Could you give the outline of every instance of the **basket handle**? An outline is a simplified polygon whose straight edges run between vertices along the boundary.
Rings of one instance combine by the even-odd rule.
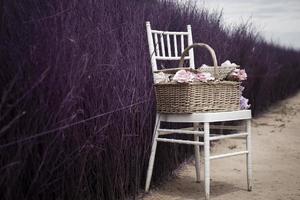
[[[182,68],[183,66],[184,61],[184,57],[187,56],[188,52],[191,48],[198,47],[203,47],[207,49],[209,51],[212,58],[214,69],[214,76],[218,81],[219,79],[219,77],[217,71],[217,67],[218,65],[215,52],[212,47],[211,47],[208,45],[204,43],[195,43],[191,45],[184,49],[184,50],[181,56],[179,63],[179,68]]]

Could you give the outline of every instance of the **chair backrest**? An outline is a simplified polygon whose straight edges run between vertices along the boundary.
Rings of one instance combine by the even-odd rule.
[[[187,32],[178,32],[166,31],[152,30],[149,20],[148,22],[147,20],[146,25],[148,42],[151,61],[152,71],[157,71],[157,60],[180,60],[180,57],[185,48],[193,44],[192,35],[191,25],[187,25]],[[193,49],[189,49],[189,55],[185,56],[184,60],[189,60],[190,67],[195,69],[194,58],[194,54]]]

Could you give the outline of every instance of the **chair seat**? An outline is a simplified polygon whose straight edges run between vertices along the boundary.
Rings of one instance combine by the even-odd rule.
[[[161,122],[162,121],[169,122],[190,122],[194,123],[209,122],[220,122],[229,121],[242,120],[251,119],[251,110],[240,110],[238,111],[223,112],[209,113],[201,113],[181,114],[163,113],[159,113]]]

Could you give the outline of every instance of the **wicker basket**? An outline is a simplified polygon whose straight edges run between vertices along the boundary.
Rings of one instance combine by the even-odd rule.
[[[207,112],[221,112],[239,110],[240,108],[240,98],[241,94],[240,89],[240,82],[228,81],[221,81],[219,77],[217,62],[215,52],[209,45],[201,43],[196,43],[186,48],[182,54],[179,64],[179,69],[182,69],[183,64],[185,55],[188,53],[189,49],[200,46],[208,49],[212,57],[214,68],[213,73],[216,80],[212,82],[208,82],[178,83],[171,82],[167,83],[161,83],[155,84],[155,88],[157,104],[157,111],[161,113],[184,113]],[[172,69],[167,72],[172,72]]]

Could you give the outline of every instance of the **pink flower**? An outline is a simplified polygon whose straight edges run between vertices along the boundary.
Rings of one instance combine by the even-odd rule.
[[[242,69],[241,71],[240,69],[238,74],[239,80],[241,80],[242,81],[247,79],[247,74],[245,70],[246,69]]]
[[[239,70],[241,69],[234,69],[230,74],[230,76],[229,74],[230,79],[234,80],[236,79],[240,81],[246,80],[247,78],[247,74],[245,70],[243,69]]]
[[[192,82],[195,77],[195,73],[194,75],[192,72],[184,70],[180,70],[178,71],[177,71],[173,78],[173,80],[174,80],[180,83],[185,83]]]
[[[201,73],[197,73],[195,78],[200,81],[205,82],[209,81],[210,80],[214,80],[214,77],[211,76],[211,73],[205,72],[199,72]]]

